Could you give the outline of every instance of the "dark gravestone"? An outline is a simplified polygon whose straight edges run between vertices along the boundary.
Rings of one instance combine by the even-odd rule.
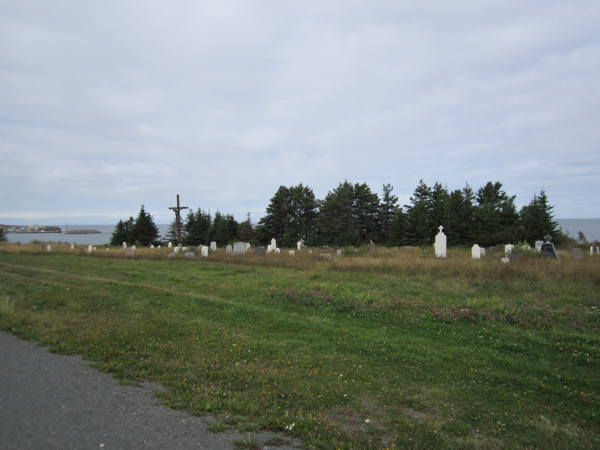
[[[264,255],[265,251],[265,248],[261,246],[257,246],[259,247],[256,247],[255,252],[256,255]]]
[[[377,248],[375,244],[371,244],[373,245],[369,245],[369,248],[371,252],[376,252],[376,251]]]
[[[299,250],[303,252],[307,252],[308,251],[308,247],[304,245],[301,244]]]
[[[543,243],[541,247],[540,252],[542,253],[544,257],[549,258],[559,259],[559,256],[555,248],[554,244],[550,243]]]
[[[573,260],[582,260],[584,259],[583,250],[579,248],[575,248],[571,250]]]
[[[330,254],[320,254],[320,258],[323,259],[332,260],[332,255]]]
[[[186,252],[184,255],[185,258],[196,258],[196,254],[192,252]]]
[[[80,247],[80,254],[83,253],[85,254],[86,253],[86,249],[84,247]]]
[[[508,258],[510,262],[515,262],[520,260],[524,258],[524,254],[520,253],[513,253],[515,254],[510,254],[509,258]]]

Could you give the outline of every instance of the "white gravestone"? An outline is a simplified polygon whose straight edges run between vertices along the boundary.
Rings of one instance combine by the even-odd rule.
[[[172,248],[172,244],[169,240],[168,244],[168,248]]]
[[[304,243],[304,240],[302,239],[298,241],[297,244],[297,249],[300,250]]]
[[[439,233],[435,236],[435,256],[438,258],[447,258],[447,240],[446,235],[442,231],[444,227],[440,225],[439,229]]]
[[[216,251],[217,247],[217,243],[214,241],[213,240],[210,244],[210,248],[212,251]]]
[[[342,255],[342,250],[340,249],[339,248],[336,252],[336,256],[341,257]]]
[[[160,249],[162,247],[159,245],[158,244],[157,249]]]
[[[202,246],[201,249],[201,254],[203,257],[207,257],[208,255],[208,246]]]
[[[480,248],[480,256],[483,257],[485,256],[486,250],[485,248]]]
[[[541,250],[542,244],[543,246],[544,241],[543,241],[537,240],[539,241],[535,241],[535,247],[536,251],[540,252]]]
[[[71,244],[71,250],[74,250],[75,249],[75,245],[73,244]]]
[[[289,253],[290,254],[288,255],[295,256],[295,252],[294,250],[290,250]]]
[[[243,255],[247,253],[247,247],[246,243],[242,242],[235,242],[233,248],[233,255]]]
[[[505,255],[508,256],[511,254],[513,249],[514,249],[514,245],[510,244],[506,244],[508,245],[505,245]]]
[[[122,245],[125,250],[127,247],[127,243],[125,242],[123,242]]]
[[[92,245],[89,245],[88,248],[88,253],[92,253],[93,252],[93,248]]]
[[[278,248],[276,248],[275,251],[276,254],[279,254],[280,253],[280,249]]]
[[[175,254],[179,252],[179,247],[175,247],[174,250],[174,252]]]
[[[231,245],[227,245],[226,248],[226,253],[231,254],[233,250]]]
[[[480,247],[476,244],[472,246],[472,259],[481,259],[481,251]]]
[[[271,245],[270,243],[267,247],[267,253],[269,253],[273,250]]]
[[[150,246],[151,249],[154,249],[154,245],[152,243]]]
[[[251,244],[249,243],[247,243],[246,246],[246,252],[251,248]]]

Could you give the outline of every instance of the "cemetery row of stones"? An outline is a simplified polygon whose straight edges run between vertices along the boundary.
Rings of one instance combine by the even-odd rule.
[[[209,256],[209,247],[212,252],[217,251],[217,244],[214,240],[209,246],[201,245],[194,247],[173,246],[170,241],[166,247],[173,250],[167,256],[174,258],[181,254],[186,258],[195,258],[197,253],[205,258]],[[513,252],[516,246],[512,244],[507,244],[503,246],[489,247],[490,253],[499,250],[503,251],[504,257],[500,260],[504,263],[518,260],[524,257],[524,253]],[[559,254],[554,245],[548,241],[552,238],[547,235],[547,241],[535,241],[535,251],[549,258],[559,259]],[[439,226],[439,232],[435,238],[434,249],[436,258],[446,258],[448,250],[447,245],[447,238],[443,231],[443,226]],[[226,245],[225,252],[232,255],[247,255],[252,245],[246,242],[237,242],[232,245]],[[273,238],[267,248],[260,246],[256,247],[254,253],[259,256],[273,252],[277,254],[281,254],[281,249],[277,247],[277,240]],[[471,249],[472,259],[481,260],[486,254],[486,249],[475,243]],[[123,241],[122,245],[126,257],[135,257],[137,246],[128,247],[127,243]],[[569,249],[574,260],[582,260],[584,253],[582,249],[573,247]],[[297,251],[312,254],[315,249],[310,249],[304,244],[304,240],[300,240],[297,243]],[[333,252],[338,256],[342,256],[343,250],[335,247],[323,246],[324,250]],[[90,245],[86,247],[81,247],[80,251],[84,253],[92,253],[97,251],[97,247]],[[319,258],[332,260],[332,253],[319,253]],[[591,256],[598,255],[599,247],[591,246],[589,250]],[[521,251],[533,251],[529,245],[525,244],[518,247]],[[367,246],[371,252],[377,252],[377,246],[372,242]],[[52,251],[54,248],[49,244],[42,244],[42,250]],[[412,252],[413,248],[409,246],[405,246],[403,251]],[[296,250],[288,250],[288,255],[295,256]],[[160,249],[161,246],[149,245],[150,249]],[[352,246],[347,247],[352,251],[359,251]],[[71,244],[71,250],[75,250],[75,244]]]

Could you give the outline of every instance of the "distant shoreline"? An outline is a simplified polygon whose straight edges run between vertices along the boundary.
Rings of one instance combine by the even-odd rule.
[[[101,231],[88,229],[77,229],[73,230],[70,230],[65,232],[64,234],[97,234],[101,233]]]

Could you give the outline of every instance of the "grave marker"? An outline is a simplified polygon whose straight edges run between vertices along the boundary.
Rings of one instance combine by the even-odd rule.
[[[194,258],[196,257],[195,253],[191,252],[186,252],[184,255],[185,258]]]
[[[245,255],[247,252],[247,247],[246,243],[242,242],[235,242],[233,246],[233,250],[232,254],[235,255]]]
[[[210,244],[211,251],[216,251],[217,247],[217,243],[214,241],[213,240]]]
[[[480,247],[476,244],[474,244],[472,248],[472,259],[481,259],[481,251]]]
[[[583,250],[579,248],[575,248],[572,250],[572,254],[573,260],[583,260],[584,258]]]
[[[435,256],[438,258],[447,258],[447,240],[446,235],[442,231],[444,227],[440,225],[439,229],[439,233],[436,235],[434,247],[435,247]]]
[[[290,250],[289,253],[290,254],[288,255],[295,256],[295,252],[294,250]]]
[[[261,246],[257,246],[259,247],[256,247],[255,252],[256,255],[264,255],[265,251],[265,248]]]
[[[208,251],[209,247],[207,246],[202,245],[201,248],[201,255],[204,257],[208,257]]]
[[[227,245],[226,248],[226,253],[231,254],[233,250],[231,245]]]
[[[321,259],[333,260],[332,259],[332,255],[327,253],[323,254],[321,254],[319,255]]]

